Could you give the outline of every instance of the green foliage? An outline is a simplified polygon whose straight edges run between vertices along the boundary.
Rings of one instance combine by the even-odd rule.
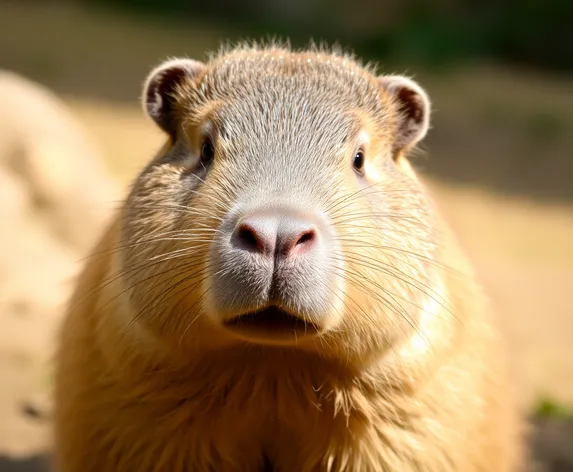
[[[556,141],[565,137],[569,129],[567,120],[554,112],[544,111],[541,110],[536,113],[528,116],[525,122],[525,130],[524,135],[528,137],[538,143],[551,143]]]
[[[468,59],[483,57],[504,61],[520,63],[534,67],[566,71],[573,71],[573,2],[569,0],[446,0],[439,2],[431,0],[395,0],[391,1],[351,0],[303,0],[284,2],[277,0],[212,0],[206,3],[195,0],[82,0],[86,2],[125,7],[135,12],[197,19],[201,17],[232,22],[248,36],[259,36],[262,32],[288,35],[296,44],[310,37],[343,42],[366,58],[390,60],[400,62],[413,60],[431,67],[447,66]],[[346,21],[349,10],[353,13],[354,22]]]
[[[573,417],[573,411],[558,403],[548,398],[541,398],[538,403],[536,407],[534,412],[535,416],[547,418],[552,417]]]

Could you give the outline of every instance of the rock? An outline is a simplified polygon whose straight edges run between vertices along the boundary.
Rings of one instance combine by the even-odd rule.
[[[0,383],[0,455],[23,455],[45,451],[49,446],[49,433],[51,369],[50,362],[54,346],[54,339],[74,278],[81,266],[81,261],[103,228],[115,200],[119,197],[118,186],[106,173],[101,158],[84,131],[63,103],[47,89],[13,73],[0,71],[0,245]]]
[[[0,71],[0,167],[11,170],[27,188],[30,203],[38,213],[44,214],[53,231],[65,241],[84,251],[94,240],[98,230],[119,197],[118,187],[107,175],[99,154],[83,129],[62,101],[50,91],[42,86],[11,72]]]

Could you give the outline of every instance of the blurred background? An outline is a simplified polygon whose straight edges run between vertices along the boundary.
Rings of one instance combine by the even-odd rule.
[[[0,471],[43,470],[40,455],[49,451],[50,361],[54,333],[73,277],[111,210],[117,206],[131,179],[162,143],[162,136],[140,111],[139,97],[142,81],[151,68],[169,56],[184,55],[203,60],[222,43],[254,38],[288,37],[295,47],[307,45],[310,39],[339,44],[366,60],[377,61],[381,72],[410,74],[427,89],[434,103],[433,128],[414,159],[444,215],[457,232],[498,311],[512,361],[518,400],[535,422],[532,445],[541,463],[539,470],[573,470],[573,427],[568,419],[573,408],[573,116],[573,2],[569,0],[212,0],[0,0],[0,91],[0,341]]]

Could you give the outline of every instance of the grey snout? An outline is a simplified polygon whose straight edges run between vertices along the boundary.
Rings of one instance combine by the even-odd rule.
[[[234,230],[231,241],[234,248],[255,253],[274,260],[285,259],[293,259],[317,247],[320,243],[319,231],[316,224],[301,217],[292,215],[268,214],[258,214],[254,213],[241,218]]]
[[[212,277],[210,281],[214,308],[220,320],[228,320],[242,314],[262,310],[271,306],[277,307],[305,320],[320,325],[324,322],[324,317],[335,305],[332,294],[337,292],[337,282],[333,270],[332,253],[338,249],[332,230],[324,216],[309,205],[288,203],[283,205],[270,202],[228,214],[219,231],[219,235],[212,248]]]

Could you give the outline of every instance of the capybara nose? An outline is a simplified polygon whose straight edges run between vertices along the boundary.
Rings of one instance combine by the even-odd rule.
[[[234,230],[232,241],[235,248],[257,253],[267,257],[284,258],[293,258],[309,250],[318,244],[318,231],[316,226],[310,222],[293,216],[263,215],[250,215],[241,219]]]

